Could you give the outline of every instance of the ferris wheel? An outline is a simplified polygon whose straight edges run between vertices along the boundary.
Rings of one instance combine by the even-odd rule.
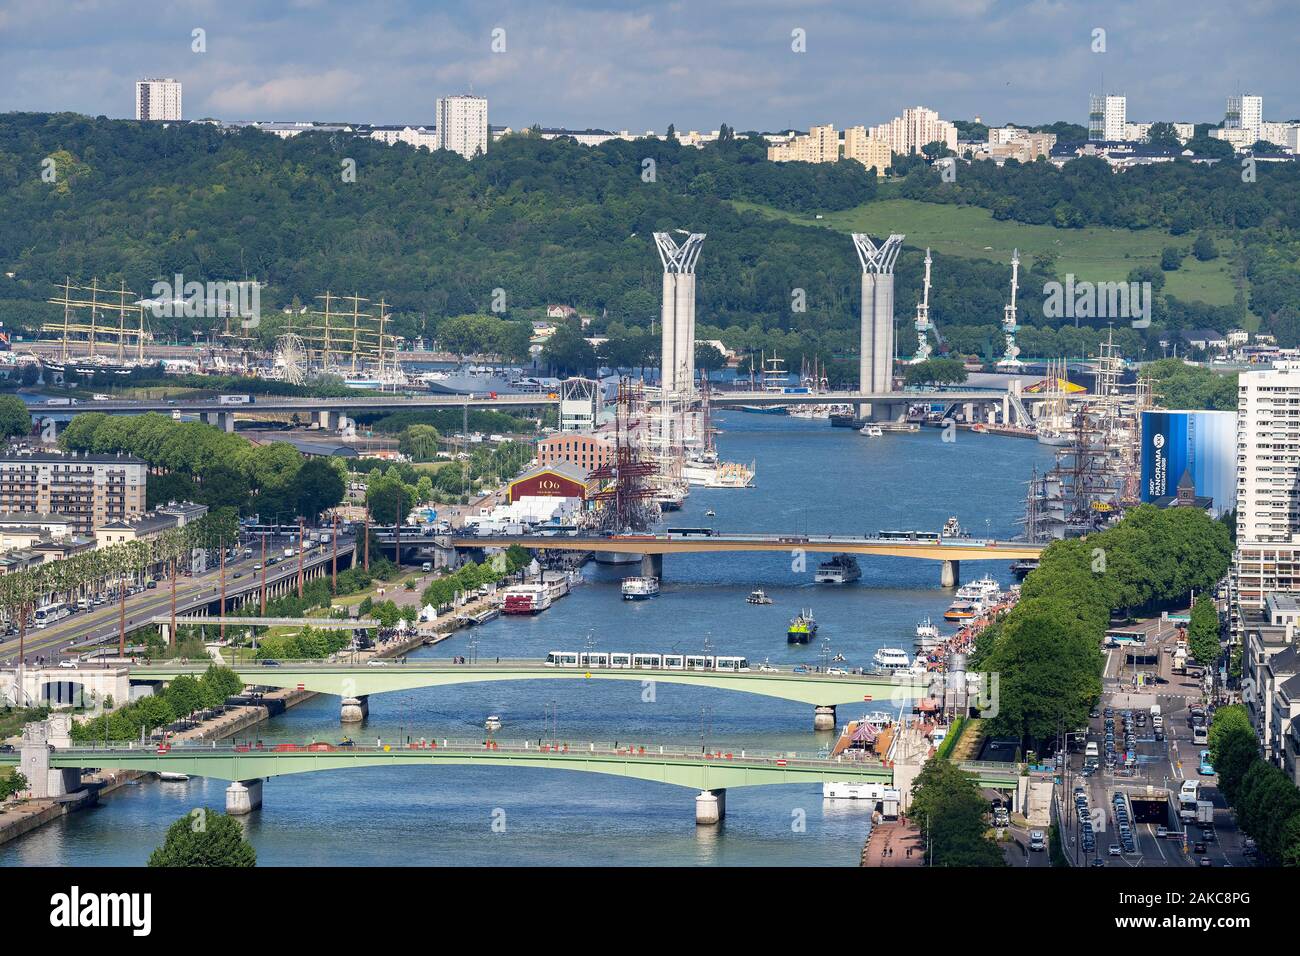
[[[306,382],[308,357],[306,348],[301,337],[294,333],[284,333],[277,338],[275,357],[275,365],[281,372],[282,380],[287,383],[298,385]]]

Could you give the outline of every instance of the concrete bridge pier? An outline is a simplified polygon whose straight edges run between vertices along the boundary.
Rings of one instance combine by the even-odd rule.
[[[946,588],[954,588],[958,586],[960,582],[960,561],[956,560],[943,560],[941,566],[941,587]]]
[[[643,577],[654,577],[659,578],[662,582],[663,574],[663,554],[646,554],[642,556],[641,573]]]
[[[832,705],[820,705],[815,707],[813,725],[815,731],[831,731],[835,729],[837,725],[836,714],[836,708]]]
[[[207,424],[215,426],[228,433],[233,433],[234,429],[234,414],[229,412],[219,411],[212,412],[202,412],[200,416],[202,421]]]
[[[340,718],[341,723],[358,723],[364,721],[368,714],[368,695],[344,698],[341,703]]]
[[[331,410],[320,410],[312,412],[312,421],[322,430],[333,431],[337,431],[339,427],[339,412]]]
[[[725,817],[726,789],[717,790],[702,790],[696,799],[696,825],[718,825]]]
[[[231,816],[246,815],[262,807],[263,780],[259,779],[232,782],[226,789],[226,813]]]

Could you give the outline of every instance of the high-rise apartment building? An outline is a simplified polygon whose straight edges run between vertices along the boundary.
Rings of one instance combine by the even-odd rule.
[[[178,81],[170,78],[143,79],[136,83],[136,119],[155,121],[178,121],[182,119],[182,84]]]
[[[1097,95],[1090,95],[1088,131],[1089,140],[1098,141],[1124,141],[1127,118],[1126,107],[1126,96],[1115,94]]]
[[[1262,96],[1246,94],[1228,97],[1227,106],[1223,128],[1228,129],[1240,129],[1248,131],[1250,144],[1261,138],[1262,116]]]
[[[813,126],[807,135],[795,136],[786,143],[768,147],[768,160],[776,162],[796,161],[814,163],[831,163],[839,160],[839,139],[833,125]]]
[[[480,153],[485,154],[488,146],[488,105],[485,97],[470,95],[457,95],[436,99],[436,113],[435,148],[451,150],[468,159]]]
[[[18,451],[0,456],[0,514],[64,515],[72,519],[75,534],[90,534],[94,529],[111,521],[129,520],[143,513],[146,499],[146,462],[131,456],[99,455],[68,455],[48,452]]]
[[[937,112],[920,106],[905,108],[902,115],[886,123],[871,128],[869,135],[873,138],[885,142],[893,154],[907,155],[919,153],[925,145],[936,142],[955,152],[957,147],[957,132],[954,124],[940,119]]]
[[[891,165],[892,155],[888,143],[870,136],[863,125],[845,129],[843,136],[844,158],[856,160],[868,168],[874,168],[877,177],[883,177],[887,168]]]

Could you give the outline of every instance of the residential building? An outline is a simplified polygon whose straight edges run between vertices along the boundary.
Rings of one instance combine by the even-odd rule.
[[[470,95],[458,95],[437,98],[435,123],[436,131],[435,148],[451,150],[469,160],[479,153],[485,154],[488,146],[488,106],[486,97]]]
[[[369,137],[389,145],[401,142],[416,148],[424,148],[431,151],[436,148],[436,129],[420,126],[415,127],[409,126],[383,126],[373,127],[369,133]]]
[[[145,508],[147,466],[143,460],[130,456],[65,454],[41,451],[21,450],[0,455],[0,515],[29,514],[66,516],[72,520],[72,532],[90,535],[96,528],[113,521],[129,520],[143,513]]]
[[[1228,129],[1240,129],[1248,132],[1252,143],[1261,138],[1261,128],[1263,123],[1262,96],[1246,94],[1228,97],[1223,128]]]
[[[870,136],[887,143],[892,154],[909,155],[920,153],[923,147],[936,141],[955,152],[957,148],[957,130],[953,123],[941,120],[937,112],[921,106],[905,108],[902,114],[886,123],[871,128]]]
[[[1123,140],[1131,142],[1148,142],[1150,130],[1156,124],[1152,122],[1137,123],[1125,122]],[[1194,124],[1176,122],[1171,124],[1177,137],[1181,143],[1186,144],[1194,135]]]
[[[884,177],[886,169],[892,164],[892,155],[888,143],[870,136],[864,126],[855,126],[844,130],[843,138],[844,158],[858,161],[867,168],[875,170],[877,177]]]
[[[1117,94],[1097,95],[1093,93],[1090,98],[1088,130],[1090,140],[1097,140],[1114,142],[1123,141],[1125,137],[1126,115],[1126,96]]]
[[[796,136],[787,143],[769,146],[767,152],[768,160],[776,162],[784,162],[795,161],[813,163],[832,163],[839,160],[839,140],[833,125],[813,126],[807,135]]]
[[[138,81],[135,86],[136,94],[136,119],[146,121],[180,121],[182,117],[182,84],[173,78],[154,78]]]
[[[1032,162],[1040,157],[1050,157],[1057,140],[1056,134],[1031,131],[1014,127],[990,129],[987,144],[978,144],[970,152],[970,157],[974,160],[991,160],[1000,165],[1010,158],[1022,163]]]

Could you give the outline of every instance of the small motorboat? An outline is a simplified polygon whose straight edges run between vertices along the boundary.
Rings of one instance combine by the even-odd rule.
[[[863,426],[859,429],[859,433],[867,437],[882,437],[884,433],[882,429],[878,426],[868,424]]]
[[[502,725],[502,721],[498,715],[489,715],[485,722],[485,729],[489,731],[495,731],[500,729]]]
[[[187,774],[168,771],[160,771],[158,775],[160,782],[186,782],[191,778]]]
[[[710,509],[705,512],[705,517],[716,517],[716,511]]]
[[[751,591],[746,600],[750,605],[770,605],[774,601],[761,589],[757,589]]]

